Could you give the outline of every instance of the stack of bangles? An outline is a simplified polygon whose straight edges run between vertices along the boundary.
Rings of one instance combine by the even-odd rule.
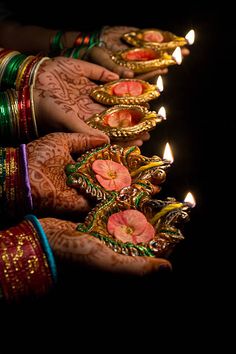
[[[41,295],[46,293],[56,281],[56,269],[53,256],[45,234],[39,222],[36,217],[30,215],[18,224],[7,229],[0,231],[0,293],[7,301],[18,300],[29,295]],[[6,148],[0,147],[0,223],[4,219],[4,225],[8,224],[16,223],[25,215],[32,211],[33,206],[30,186],[28,172],[26,145],[23,144],[16,148],[8,147]],[[0,225],[0,230],[4,226]]]
[[[38,137],[38,133],[34,109],[33,90],[34,85],[37,72],[42,62],[50,58],[39,56],[27,56],[16,51],[9,50],[5,50],[0,51],[0,87],[1,91],[6,90],[5,92],[0,92],[0,135],[1,143],[18,142],[27,142]]]
[[[0,252],[0,295],[9,302],[14,301],[18,301],[27,297],[36,297],[47,294],[55,283],[57,275],[55,261],[50,247],[47,238],[41,225],[36,217],[32,215],[28,215],[21,223],[6,230],[0,231],[0,241],[1,245]]]
[[[58,31],[51,41],[50,50],[50,56],[54,56],[59,54],[66,57],[71,57],[76,59],[80,58],[81,59],[85,59],[86,55],[90,49],[91,49],[95,46],[99,46],[101,43],[100,36],[100,32],[102,31],[98,30],[100,31],[95,31],[91,33],[81,32],[79,32],[79,33],[75,40],[72,48],[64,48],[62,43],[61,40],[64,33],[63,31]]]

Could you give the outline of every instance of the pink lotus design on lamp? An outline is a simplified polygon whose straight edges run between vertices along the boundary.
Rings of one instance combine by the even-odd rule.
[[[160,58],[160,56],[157,52],[152,49],[148,48],[140,48],[138,49],[132,50],[132,49],[128,51],[123,54],[124,59],[128,61],[144,61],[153,60],[159,58]]]
[[[148,31],[143,34],[143,40],[149,42],[155,42],[159,43],[163,41],[164,39],[163,34],[162,36],[161,32],[157,31]]]
[[[138,96],[142,94],[145,89],[145,87],[140,82],[136,82],[131,80],[129,81],[123,81],[116,84],[112,89],[112,94],[113,94],[120,97],[125,96]]]
[[[134,126],[139,123],[142,117],[142,113],[136,110],[131,108],[132,109],[121,109],[108,114],[104,116],[104,125],[107,125],[112,128],[125,128]]]
[[[117,239],[123,242],[130,242],[135,244],[143,242],[148,242],[154,237],[155,233],[154,227],[149,223],[144,215],[140,212],[136,210],[129,210],[121,211],[111,215],[108,220],[107,227],[108,232],[112,235]]]
[[[124,166],[118,163],[111,160],[95,160],[92,165],[92,168],[96,175],[95,176],[98,181],[102,187],[109,191],[120,191],[122,188],[127,187],[131,185],[131,177],[129,172],[127,168]]]

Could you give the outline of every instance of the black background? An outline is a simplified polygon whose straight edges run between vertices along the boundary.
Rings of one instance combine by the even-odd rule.
[[[186,4],[161,4],[157,2],[145,2],[145,8],[132,2],[123,1],[90,6],[79,4],[69,18],[66,11],[63,19],[64,27],[69,28],[77,20],[79,29],[93,27],[106,24],[115,25],[130,25],[142,28],[153,27],[169,30],[178,35],[185,35],[192,27],[196,32],[196,40],[194,45],[190,47],[191,54],[183,60],[182,66],[172,66],[164,79],[165,90],[158,100],[158,107],[165,105],[167,112],[167,121],[158,126],[151,134],[151,139],[141,148],[144,154],[150,156],[154,154],[162,155],[165,142],[169,140],[176,160],[168,173],[161,196],[173,196],[181,201],[189,190],[195,195],[197,205],[191,214],[191,221],[185,224],[183,230],[186,240],[176,248],[170,258],[173,266],[173,272],[162,272],[142,278],[137,278],[109,275],[67,266],[61,266],[59,284],[54,292],[45,298],[36,302],[13,306],[1,305],[1,309],[11,323],[17,316],[28,318],[32,315],[36,320],[43,318],[54,327],[76,329],[70,325],[71,314],[79,327],[104,334],[111,331],[115,322],[122,321],[121,333],[130,326],[130,330],[136,326],[138,336],[145,330],[154,330],[163,326],[171,335],[182,328],[184,339],[194,322],[201,321],[197,332],[191,331],[200,341],[205,336],[210,339],[208,327],[217,327],[220,314],[228,312],[225,299],[231,296],[228,274],[231,262],[229,258],[225,258],[230,248],[232,230],[228,231],[229,221],[228,206],[231,182],[229,166],[227,162],[227,152],[233,144],[229,134],[235,127],[231,114],[231,96],[229,87],[233,77],[233,49],[235,45],[235,36],[232,11],[226,3],[218,5],[208,3]],[[38,21],[48,21],[46,15],[42,18],[36,14]],[[102,317],[106,322],[106,327],[100,326]],[[56,22],[60,20],[58,15],[50,18]],[[184,325],[178,329],[178,321],[184,321]],[[92,12],[98,16],[95,20],[90,18]],[[115,339],[119,332],[115,329]],[[154,320],[154,326],[149,323]],[[196,336],[200,331],[202,336]]]

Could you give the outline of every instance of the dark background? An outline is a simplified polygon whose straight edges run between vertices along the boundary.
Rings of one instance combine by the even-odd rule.
[[[227,161],[227,152],[233,144],[229,133],[235,128],[230,109],[231,96],[229,86],[232,80],[233,48],[235,44],[235,33],[233,29],[233,13],[226,2],[219,6],[208,3],[175,4],[145,3],[146,8],[123,1],[118,4],[114,2],[87,7],[81,3],[72,13],[64,9],[63,23],[65,28],[76,28],[72,23],[78,23],[78,29],[105,25],[130,25],[142,28],[155,27],[170,31],[178,35],[185,35],[192,27],[196,33],[196,40],[194,45],[190,47],[191,54],[183,60],[182,65],[171,67],[168,74],[164,77],[164,92],[158,100],[158,107],[164,105],[167,111],[167,121],[159,125],[151,134],[151,140],[143,146],[142,151],[145,155],[162,154],[166,141],[170,142],[174,155],[175,161],[167,176],[161,196],[173,196],[181,201],[189,190],[194,194],[197,204],[191,215],[190,221],[184,225],[183,230],[186,240],[176,247],[170,258],[173,266],[173,272],[162,272],[142,278],[123,277],[87,271],[70,266],[61,267],[58,288],[49,296],[36,302],[7,307],[7,318],[11,320],[15,315],[30,314],[40,318],[48,314],[54,326],[59,324],[54,319],[74,317],[80,326],[81,322],[87,328],[105,333],[113,327],[113,321],[121,320],[125,327],[135,319],[139,334],[152,319],[157,327],[164,323],[164,327],[173,334],[178,329],[178,321],[184,321],[183,336],[189,331],[193,322],[200,321],[200,330],[209,340],[208,326],[218,325],[220,313],[227,313],[227,305],[221,294],[228,299],[231,294],[230,283],[227,278],[230,266],[230,258],[224,258],[231,246],[228,228],[229,208],[227,199],[232,191]],[[37,20],[46,24],[50,19],[40,7],[35,15]],[[62,19],[54,13],[52,20],[56,24]],[[105,329],[100,326],[101,317],[105,319],[107,325]],[[96,14],[98,18],[91,20],[91,13]]]

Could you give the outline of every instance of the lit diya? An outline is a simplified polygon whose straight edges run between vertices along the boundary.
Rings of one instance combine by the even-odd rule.
[[[178,62],[175,57],[175,53],[170,54],[166,52],[160,51],[155,50],[151,48],[136,48],[134,49],[128,49],[116,52],[111,55],[112,60],[117,64],[124,66],[130,69],[136,73],[143,73],[158,69],[165,68],[171,65],[175,65],[176,63],[180,64],[182,60]]]
[[[131,186],[146,195],[152,196],[157,194],[160,190],[160,185],[165,181],[166,175],[165,170],[170,167],[171,161],[166,159],[166,147],[163,158],[156,156],[148,157],[141,155],[140,149],[136,146],[123,147],[118,145],[105,145],[88,151],[79,158],[76,163],[66,165],[67,183],[70,187],[78,189],[87,196],[97,201],[108,200],[116,193],[121,193],[121,190],[126,191]],[[131,199],[128,204],[132,203]]]
[[[143,30],[132,31],[124,34],[122,38],[128,43],[136,47],[143,47],[161,50],[171,50],[177,47],[182,47],[189,44],[190,45],[194,43],[195,35],[194,30],[190,30],[185,37],[180,37],[168,31],[164,31],[157,29],[141,29]]]
[[[83,223],[78,224],[77,229],[78,231],[87,233],[99,239],[115,252],[125,255],[132,256],[167,257],[174,246],[184,239],[184,237],[178,225],[189,219],[189,213],[195,204],[191,204],[187,201],[179,202],[172,198],[168,198],[165,200],[153,200],[149,199],[138,190],[131,187],[119,194],[113,194],[110,199],[100,203],[93,209],[89,213]],[[130,206],[129,201],[134,201]]]
[[[163,158],[156,156],[148,157],[142,156],[140,150],[137,146],[122,147],[118,145],[105,145],[86,152],[73,164],[66,165],[67,183],[70,187],[78,189],[87,196],[97,201],[96,205],[89,213],[84,222],[77,225],[77,230],[98,238],[114,251],[125,255],[158,257],[168,255],[173,246],[183,239],[183,235],[176,225],[188,218],[188,212],[194,205],[194,200],[191,194],[182,202],[178,202],[173,198],[162,200],[152,199],[160,190],[159,185],[165,181],[165,171],[170,165],[173,159],[169,145],[165,149]]]
[[[126,104],[141,104],[149,101],[159,97],[160,93],[163,88],[160,76],[156,86],[142,80],[132,79],[122,79],[107,83],[107,84],[98,86],[93,89],[90,94],[92,98],[101,103],[107,105]]]
[[[94,115],[85,122],[92,127],[101,130],[105,133],[114,141],[121,141],[132,140],[136,138],[145,132],[149,131],[155,128],[156,124],[160,122],[165,118],[165,114],[160,114],[155,111],[150,111],[145,107],[137,105],[117,105],[113,107],[106,110],[101,113]]]

